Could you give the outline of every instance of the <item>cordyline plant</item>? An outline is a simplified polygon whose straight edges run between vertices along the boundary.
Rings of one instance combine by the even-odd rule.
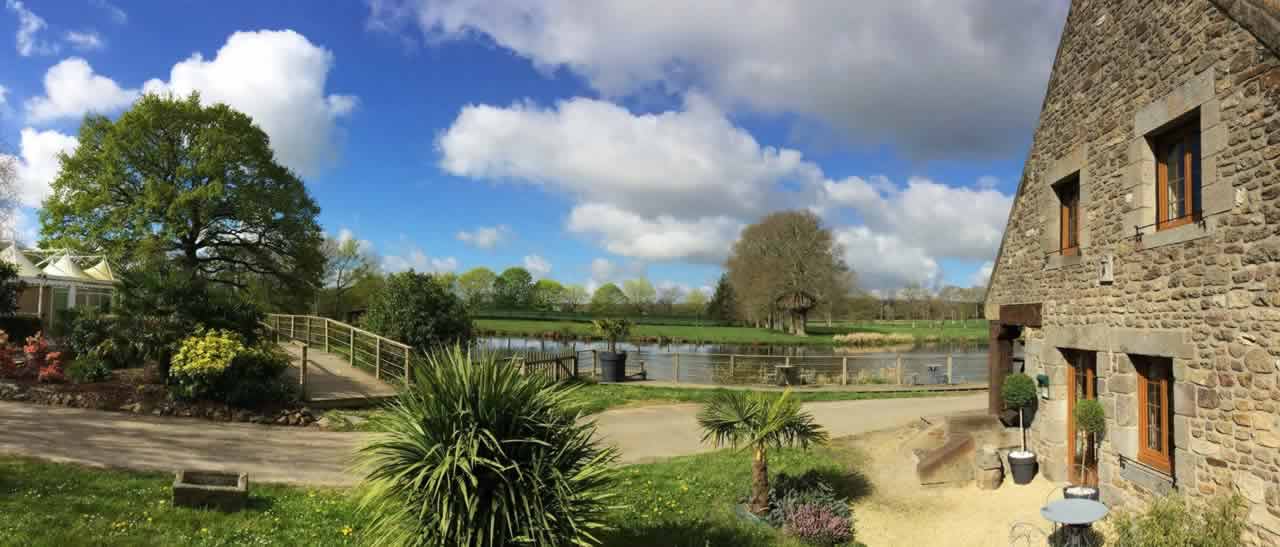
[[[748,509],[757,516],[766,515],[769,509],[768,449],[795,446],[804,448],[827,441],[828,435],[808,412],[803,411],[799,402],[791,398],[789,389],[777,397],[766,393],[735,390],[718,393],[699,412],[697,419],[704,432],[703,442],[710,440],[716,447],[727,446],[753,450],[752,486]]]
[[[374,424],[384,432],[357,452],[357,467],[365,477],[360,509],[370,522],[366,537],[374,545],[495,547],[513,545],[598,545],[614,475],[615,448],[601,447],[594,441],[595,424],[581,419],[580,402],[573,388],[556,384],[541,375],[520,376],[518,368],[496,362],[493,355],[466,352],[458,346],[428,355],[424,366],[414,367],[414,381]]]

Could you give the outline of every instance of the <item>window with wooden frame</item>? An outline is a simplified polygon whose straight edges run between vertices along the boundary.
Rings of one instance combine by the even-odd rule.
[[[1062,256],[1074,256],[1080,254],[1079,243],[1080,217],[1080,198],[1079,175],[1074,175],[1053,186],[1060,202],[1060,215],[1059,230],[1060,240],[1059,250]]]
[[[1201,188],[1199,119],[1196,117],[1156,137],[1153,142],[1157,161],[1157,209],[1156,230],[1171,228],[1198,221],[1201,213],[1200,204]]]
[[[1169,474],[1173,473],[1172,396],[1172,360],[1168,358],[1137,356],[1133,356],[1133,360],[1138,378],[1139,440],[1138,461]]]

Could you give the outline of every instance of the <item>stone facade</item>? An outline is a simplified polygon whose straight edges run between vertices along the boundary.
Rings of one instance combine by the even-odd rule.
[[[1096,352],[1098,396],[1107,413],[1108,431],[1102,443],[1098,475],[1105,502],[1125,506],[1174,489],[1193,498],[1238,492],[1251,503],[1247,539],[1256,545],[1280,545],[1280,266],[1280,38],[1280,3],[1273,0],[1078,0],[1072,3],[1037,129],[991,281],[986,316],[999,321],[1001,305],[1041,303],[1042,325],[1024,329],[1026,373],[1050,376],[1050,395],[1041,402],[1029,436],[1048,479],[1066,481],[1068,367],[1063,349]],[[1156,232],[1156,167],[1150,136],[1173,124],[1198,118],[1203,221]],[[1137,378],[1131,357],[1137,355],[1171,358],[1173,378],[1173,474],[1167,475],[1135,463],[1139,443]],[[1080,177],[1080,256],[1056,256],[1059,207],[1052,185],[1070,176]]]

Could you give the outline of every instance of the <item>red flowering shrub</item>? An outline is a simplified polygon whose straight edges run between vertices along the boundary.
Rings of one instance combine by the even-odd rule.
[[[37,380],[42,383],[61,383],[66,381],[66,377],[60,362],[52,362],[39,370]]]

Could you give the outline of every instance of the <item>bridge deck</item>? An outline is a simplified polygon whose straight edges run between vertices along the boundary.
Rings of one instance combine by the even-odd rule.
[[[376,405],[389,400],[397,394],[397,387],[377,379],[373,375],[353,366],[340,356],[311,348],[307,352],[308,367],[307,372],[306,393],[307,403],[314,408],[326,408],[368,406]],[[302,350],[297,344],[281,343],[291,356],[289,375],[297,381]]]

